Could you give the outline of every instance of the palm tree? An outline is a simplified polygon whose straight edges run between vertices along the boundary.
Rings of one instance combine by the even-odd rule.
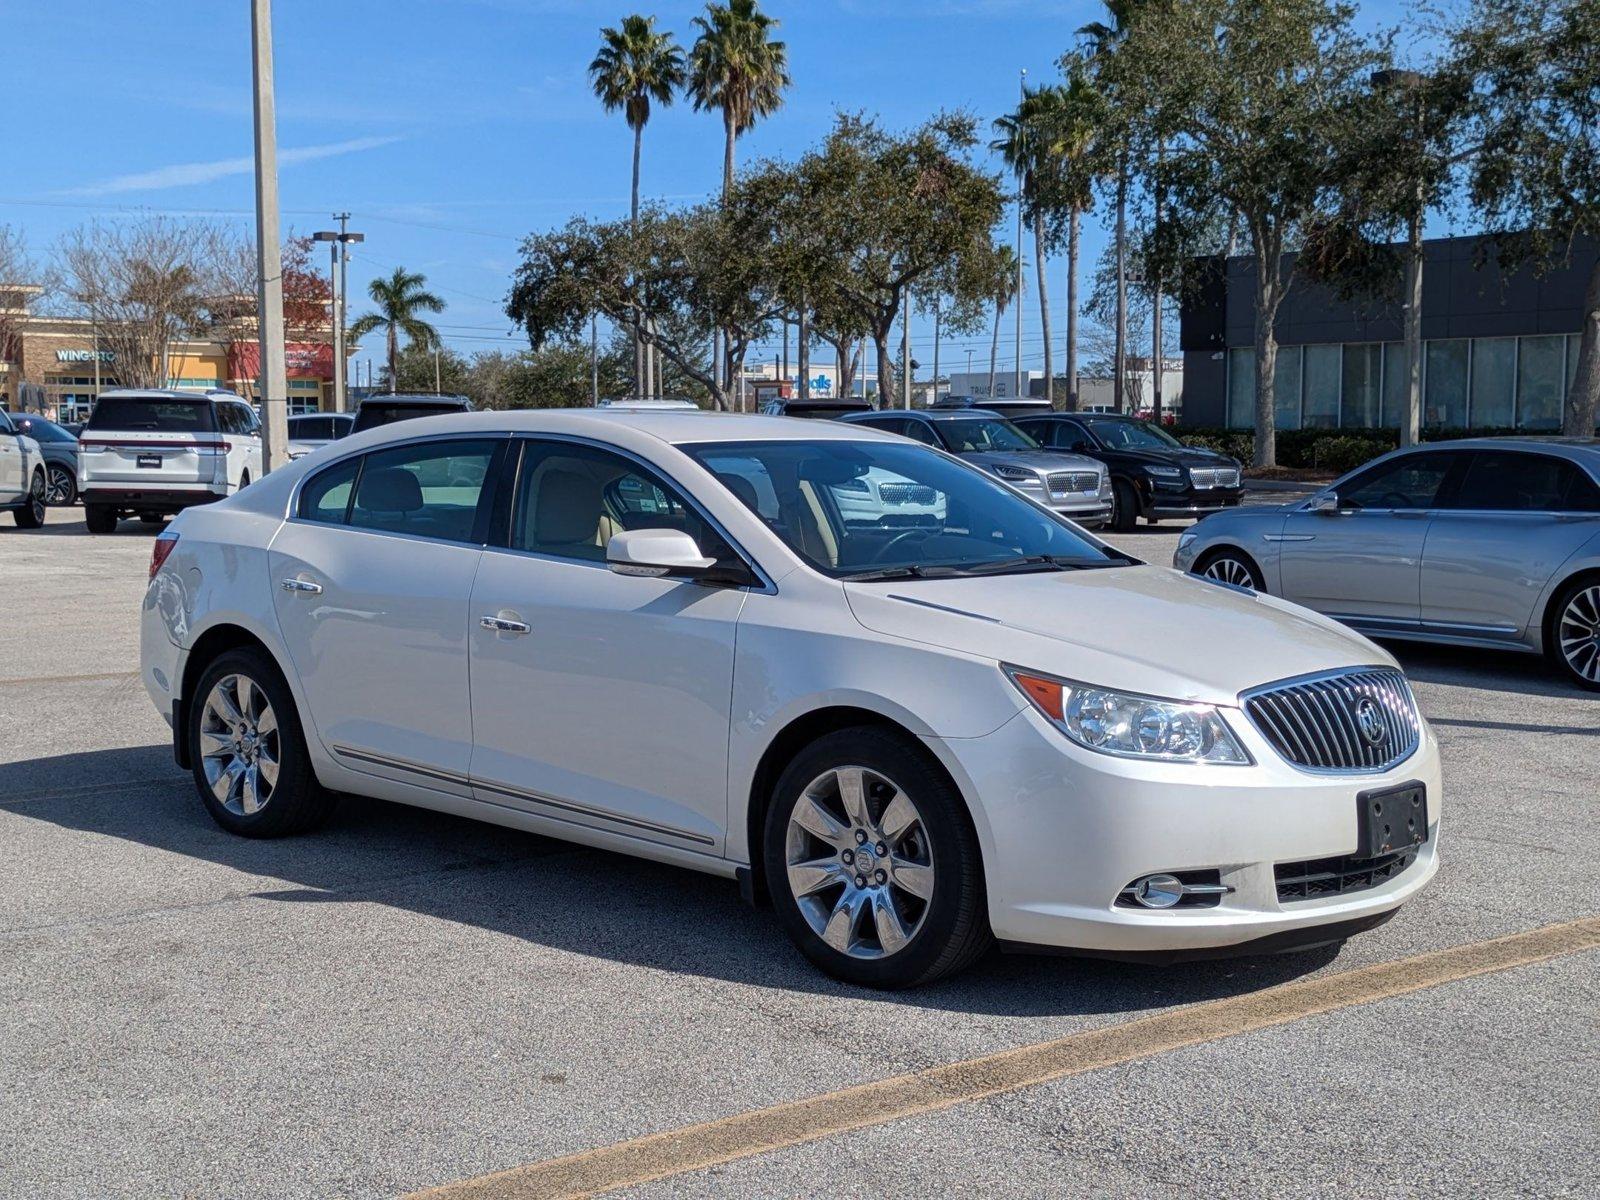
[[[1099,141],[1105,116],[1102,96],[1081,65],[1073,65],[1067,83],[1054,88],[1045,125],[1046,153],[1056,168],[1051,177],[1051,202],[1058,212],[1063,207],[1068,213],[1065,366],[1067,385],[1066,408],[1076,409],[1078,364],[1077,349],[1078,288],[1081,216],[1092,207],[1094,185],[1103,173]]]
[[[1047,177],[1055,169],[1048,129],[1055,109],[1059,107],[1059,92],[1054,87],[1031,90],[1024,88],[1023,97],[1016,112],[997,119],[993,127],[1001,136],[991,144],[1017,176],[1019,183],[1019,200],[1032,223],[1044,350],[1045,393],[1047,401],[1053,405],[1053,358],[1046,269],[1045,203],[1041,194]]]
[[[998,351],[1001,321],[1004,311],[1017,296],[1018,269],[1015,253],[1009,246],[996,246],[996,257],[995,291],[991,297],[995,305],[994,328],[989,369],[988,398],[995,398]]]
[[[381,328],[386,331],[389,390],[395,391],[399,337],[403,333],[410,343],[426,348],[439,344],[438,332],[419,316],[420,312],[439,313],[445,309],[444,301],[425,289],[426,277],[397,266],[390,277],[375,279],[369,285],[369,295],[378,309],[359,317],[350,328],[351,339],[357,340]]]
[[[652,102],[668,107],[686,80],[683,52],[670,33],[655,31],[654,18],[636,14],[625,17],[618,28],[606,27],[601,30],[601,48],[588,68],[595,94],[609,113],[621,109],[633,136],[631,207],[631,229],[637,230],[640,199],[640,169],[642,132],[650,117]],[[644,394],[645,366],[636,318],[633,329],[635,393]]]
[[[782,93],[790,84],[785,43],[768,38],[779,23],[759,10],[756,0],[730,0],[725,4],[709,4],[704,17],[696,17],[692,23],[701,31],[689,55],[689,89],[696,111],[715,109],[722,113],[725,128],[724,197],[733,185],[736,138],[782,106]]]

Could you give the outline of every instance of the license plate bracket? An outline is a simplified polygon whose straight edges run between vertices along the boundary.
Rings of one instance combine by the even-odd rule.
[[[1357,858],[1372,858],[1412,849],[1425,843],[1428,838],[1428,822],[1426,788],[1420,781],[1364,792],[1357,796],[1358,837]]]
[[[139,453],[136,458],[136,466],[141,469],[159,469],[162,464],[162,456],[157,453]]]

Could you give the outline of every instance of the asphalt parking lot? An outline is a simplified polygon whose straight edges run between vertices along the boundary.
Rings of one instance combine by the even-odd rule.
[[[1416,956],[1593,917],[1600,911],[1600,705],[1529,659],[1479,652],[1397,648],[1444,749],[1443,865],[1433,885],[1389,923],[1334,952],[1160,968],[996,954],[955,981],[894,996],[852,990],[816,974],[790,947],[769,914],[743,908],[731,883],[423,811],[351,799],[324,831],[278,843],[237,840],[212,825],[169,756],[168,731],[138,683],[137,621],[152,531],[128,522],[115,537],[89,538],[79,510],[53,510],[46,529],[28,534],[0,520],[0,793],[0,1196],[388,1197],[470,1180],[455,1196],[538,1194],[559,1172],[478,1178],[706,1121],[677,1159],[647,1145],[606,1159],[623,1196],[877,1196],[1597,1196],[1600,1185],[1600,953],[1571,948],[1483,974]],[[1023,1088],[955,1087],[885,1123],[877,1091],[825,1101],[756,1142],[740,1139],[739,1114],[1063,1038],[1059,1056],[1149,1017],[1179,1030],[1190,1007],[1232,998],[1227,1036],[1165,1038]],[[1169,563],[1177,528],[1114,538],[1147,561]],[[1371,995],[1336,1003],[1353,972],[1385,964]]]

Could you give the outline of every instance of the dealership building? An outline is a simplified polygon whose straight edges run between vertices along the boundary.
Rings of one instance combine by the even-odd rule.
[[[93,322],[86,319],[38,314],[30,310],[39,288],[0,285],[0,306],[5,307],[6,345],[0,345],[0,406],[13,411],[30,410],[64,422],[85,420],[100,391],[121,386],[117,356],[100,344]],[[168,387],[188,389],[226,388],[254,401],[258,400],[259,349],[253,316],[239,321],[236,328],[213,337],[179,338],[168,349]],[[287,347],[288,391],[291,412],[333,409],[333,354],[328,331],[295,330]]]
[[[1576,243],[1568,263],[1540,275],[1527,266],[1503,272],[1488,245],[1477,238],[1446,238],[1424,242],[1422,423],[1425,427],[1519,429],[1531,432],[1560,429],[1563,400],[1576,370],[1585,288],[1600,249],[1593,241]],[[1401,298],[1344,299],[1332,290],[1297,276],[1282,303],[1277,321],[1276,412],[1278,429],[1399,426],[1405,408],[1406,368]],[[1205,284],[1184,300],[1181,328],[1184,376],[1183,425],[1248,429],[1254,425],[1254,322],[1255,260],[1247,256],[1215,260]]]

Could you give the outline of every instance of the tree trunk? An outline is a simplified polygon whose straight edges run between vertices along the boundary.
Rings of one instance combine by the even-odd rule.
[[[1595,436],[1597,403],[1600,399],[1600,259],[1590,271],[1583,310],[1576,372],[1563,411],[1563,433],[1568,436],[1590,438]]]
[[[1078,301],[1077,297],[1080,224],[1080,211],[1074,204],[1069,215],[1066,333],[1065,361],[1066,383],[1065,411],[1076,411],[1078,407],[1077,326],[1078,312]]]
[[[397,330],[395,324],[392,320],[388,325],[387,336],[387,353],[389,380],[389,392],[393,395],[397,390]]]
[[[636,308],[633,315],[631,334],[632,338],[634,367],[633,376],[633,391],[635,395],[649,394],[646,382],[646,351],[639,332],[639,313]],[[642,125],[634,128],[630,225],[630,233],[636,237],[638,228],[641,164]]]
[[[1033,230],[1044,353],[1045,399],[1054,408],[1054,378],[1052,337],[1047,284],[1044,217],[1042,210],[1035,210]]]
[[[995,310],[994,328],[991,349],[987,398],[994,399],[997,375],[998,350],[1001,320],[1004,306],[997,302]]]
[[[878,385],[878,408],[892,407],[894,394],[893,383],[894,372],[889,349],[889,338],[892,322],[874,330],[873,338],[876,350]]]
[[[1419,207],[1414,213],[1410,224],[1405,274],[1405,289],[1404,336],[1407,358],[1406,410],[1400,423],[1400,446],[1412,446],[1420,440],[1422,367],[1422,337],[1423,237],[1421,208],[1422,198],[1419,194]]]
[[[811,338],[808,313],[803,291],[798,313],[797,332],[797,385],[798,397],[803,400],[810,399],[810,342]]]
[[[1255,312],[1255,435],[1252,465],[1259,468],[1276,466],[1275,447],[1275,374],[1277,347],[1274,328],[1276,314],[1281,298],[1280,267],[1275,250],[1262,245],[1263,239],[1256,238],[1257,287],[1254,306]]]

